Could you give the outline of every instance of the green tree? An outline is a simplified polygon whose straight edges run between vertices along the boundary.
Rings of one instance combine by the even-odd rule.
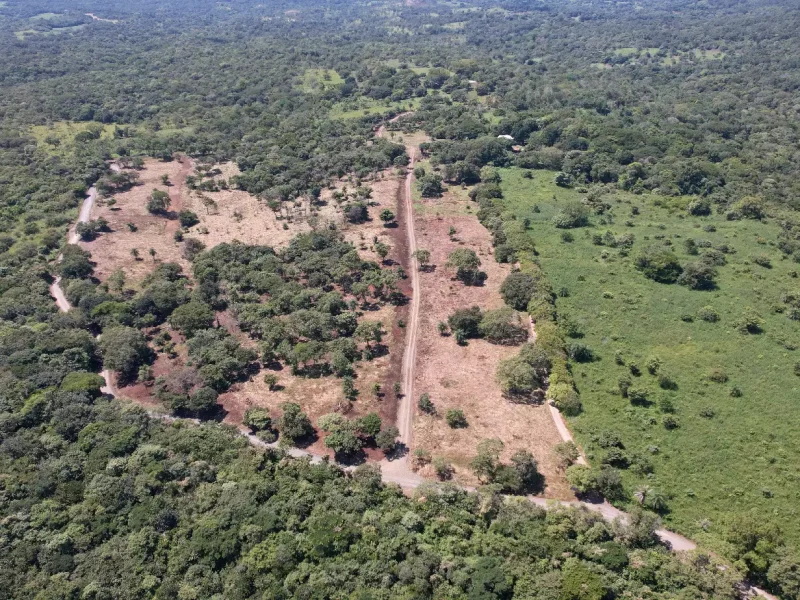
[[[677,281],[683,270],[676,255],[671,251],[663,247],[655,246],[650,246],[643,249],[635,259],[635,267],[643,273],[648,278],[661,283],[673,283]]]
[[[537,289],[537,279],[530,274],[519,271],[514,271],[507,276],[500,288],[500,292],[506,304],[517,310],[525,310]]]
[[[213,324],[215,316],[210,307],[204,303],[193,299],[192,301],[180,306],[173,311],[169,318],[169,324],[179,330],[188,338],[192,337],[195,333],[201,330],[210,328]]]
[[[158,189],[154,189],[151,193],[146,206],[148,212],[155,215],[161,215],[167,212],[171,203],[171,200],[168,193]]]
[[[283,412],[278,422],[278,428],[283,438],[291,443],[295,443],[305,437],[310,436],[313,432],[313,427],[307,415],[302,411],[300,406],[296,403],[286,402],[280,406]]]
[[[136,329],[121,326],[107,328],[103,333],[99,344],[103,359],[103,363],[106,368],[119,372],[121,379],[134,380],[140,366],[150,361],[153,354],[144,336]]]

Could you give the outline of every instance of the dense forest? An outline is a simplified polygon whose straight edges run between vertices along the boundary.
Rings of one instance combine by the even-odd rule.
[[[800,304],[796,281],[800,256],[799,9],[792,1],[495,2],[205,1],[5,0],[0,6],[0,259],[0,598],[523,598],[551,600],[630,598],[739,598],[743,577],[786,599],[800,598],[800,486],[797,393]],[[232,160],[240,171],[229,182],[275,210],[311,199],[343,176],[357,181],[410,161],[402,145],[373,135],[379,123],[408,111],[390,127],[395,132],[425,131],[433,141],[421,145],[427,170],[418,172],[423,196],[437,197],[446,187],[466,189],[500,262],[522,264],[502,287],[507,305],[534,317],[547,369],[536,371],[528,346],[502,366],[503,390],[521,397],[544,385],[548,397],[567,417],[590,462],[566,470],[572,487],[580,494],[600,494],[631,511],[631,523],[611,523],[579,509],[543,510],[490,484],[471,495],[452,485],[425,485],[409,499],[368,464],[352,471],[288,457],[282,449],[255,449],[228,425],[160,423],[139,406],[101,394],[101,369],[153,384],[154,393],[180,415],[213,417],[218,396],[260,364],[282,363],[296,372],[323,370],[348,382],[354,365],[378,353],[382,332],[344,294],[377,305],[404,302],[396,287],[404,273],[365,259],[333,229],[300,235],[285,249],[239,244],[183,246],[190,269],[163,262],[132,290],[122,281],[98,281],[91,254],[65,242],[89,186],[111,193],[136,185],[135,177],[110,171],[111,159],[136,167],[147,157],[170,161],[178,152],[206,165]],[[154,327],[167,322],[186,339],[192,367],[157,379],[152,374]],[[308,419],[294,404],[279,420],[252,413],[248,421],[262,440],[296,440],[312,433]],[[344,455],[370,436],[391,448],[394,428],[366,420],[349,428],[329,418]],[[654,533],[663,521],[714,550],[679,558],[659,543]],[[215,327],[215,312],[230,308],[250,345]],[[73,310],[59,313],[48,287],[59,276]],[[358,221],[367,193],[359,186],[343,208]],[[85,239],[104,234],[102,221],[78,228]],[[152,212],[166,211],[163,198],[153,193]]]

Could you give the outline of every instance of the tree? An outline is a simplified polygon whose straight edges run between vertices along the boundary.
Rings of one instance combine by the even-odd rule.
[[[479,283],[482,279],[479,274],[478,267],[482,264],[477,255],[473,250],[466,248],[458,248],[450,253],[447,259],[446,266],[451,269],[455,269],[457,279],[468,285]]]
[[[389,454],[394,451],[397,445],[397,438],[399,435],[399,430],[394,426],[390,426],[383,429],[375,436],[376,445],[386,454]]]
[[[384,262],[390,251],[390,246],[381,242],[376,242],[374,245],[375,251],[381,259]]]
[[[362,320],[358,324],[355,331],[354,336],[357,339],[366,343],[370,348],[373,342],[377,344],[382,342],[384,332],[383,329],[383,324],[379,321]]]
[[[508,275],[501,286],[500,291],[506,304],[517,310],[525,310],[537,289],[537,281],[535,277],[530,274],[519,271],[514,271]]]
[[[671,251],[663,247],[655,246],[648,246],[642,250],[635,260],[635,267],[642,272],[648,278],[661,283],[673,283],[677,281],[683,270],[676,255]]]
[[[140,366],[150,361],[153,353],[149,347],[145,338],[142,333],[132,327],[108,327],[103,333],[99,344],[103,358],[103,363],[106,368],[119,372],[123,379],[135,379]]]
[[[478,306],[474,306],[468,309],[458,309],[448,317],[448,324],[451,330],[455,332],[460,332],[466,338],[474,338],[479,336],[480,332],[479,328],[483,317],[483,313]]]
[[[528,336],[528,326],[522,324],[519,314],[511,308],[505,307],[499,309],[487,311],[483,313],[482,318],[478,326],[479,335],[491,343],[513,345],[520,344],[526,340]]]
[[[291,443],[295,443],[305,437],[310,436],[313,432],[313,427],[307,415],[302,411],[300,406],[295,403],[288,402],[281,405],[283,412],[278,422],[278,428],[282,436]]]
[[[763,332],[764,321],[758,312],[751,307],[745,307],[745,308],[740,318],[735,321],[734,326],[741,334],[757,334]]]
[[[178,217],[180,225],[185,228],[189,228],[199,223],[199,219],[196,213],[192,211],[188,210],[180,210]]]
[[[132,248],[130,252],[131,256],[137,261],[139,260],[139,250],[135,248]]]
[[[378,414],[374,412],[372,412],[360,418],[357,422],[357,430],[365,436],[374,438],[379,432],[381,430],[382,422]]]
[[[150,248],[149,251],[148,251],[153,261],[155,262],[155,259],[157,252],[154,248]]]
[[[379,217],[384,223],[386,227],[395,220],[395,216],[393,212],[389,209],[385,209],[381,211]]]
[[[244,413],[243,424],[250,428],[254,432],[270,429],[272,422],[268,409],[260,407],[251,407]]]
[[[429,250],[423,249],[417,249],[413,254],[419,264],[419,268],[421,271],[425,270],[431,258],[431,254]]]
[[[179,330],[188,338],[192,337],[197,331],[210,328],[213,324],[215,316],[210,307],[204,303],[196,300],[192,300],[186,304],[180,306],[173,311],[169,318],[169,324]]]
[[[498,365],[496,377],[502,392],[508,398],[519,401],[528,402],[534,399],[536,391],[542,387],[541,381],[535,369],[519,355],[501,361]]]
[[[440,176],[433,174],[428,174],[418,179],[418,185],[422,198],[440,198],[444,190],[442,183],[442,179]]]
[[[62,259],[57,268],[61,276],[65,278],[82,279],[89,277],[93,271],[93,266],[90,260],[90,253],[83,250],[75,245],[67,245],[64,249]]]
[[[478,478],[484,483],[492,481],[500,467],[500,462],[499,458],[504,448],[504,443],[499,439],[494,438],[490,439],[485,439],[479,442],[477,448],[477,455],[470,461],[470,467]]]
[[[156,215],[162,215],[166,213],[171,203],[171,200],[168,193],[161,190],[154,189],[151,193],[146,206],[149,213]]]

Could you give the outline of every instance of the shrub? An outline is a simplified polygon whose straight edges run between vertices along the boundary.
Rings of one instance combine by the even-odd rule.
[[[69,372],[62,380],[59,389],[60,392],[86,392],[93,396],[100,395],[100,390],[105,384],[103,377],[98,374],[80,371],[81,372]]]
[[[683,271],[677,279],[677,283],[694,290],[709,290],[714,289],[715,285],[716,270],[706,262],[702,261],[698,261],[688,263],[683,267]]]
[[[708,322],[715,322],[719,321],[720,317],[716,310],[710,306],[705,306],[698,310],[697,316],[702,320]]]
[[[665,415],[662,420],[663,427],[668,430],[676,429],[679,425],[678,421],[671,415]]]
[[[638,270],[642,271],[645,276],[655,281],[662,283],[674,283],[683,271],[676,255],[668,249],[657,246],[650,246],[642,250],[635,260],[635,266]]]
[[[764,322],[760,315],[751,307],[746,307],[742,315],[734,324],[735,328],[742,334],[757,334],[763,331]]]
[[[197,214],[192,211],[188,210],[180,210],[178,217],[181,227],[188,228],[192,227],[200,222]]]
[[[509,274],[501,286],[500,292],[506,304],[517,310],[524,311],[537,289],[537,280],[532,274],[516,271]]]
[[[584,343],[575,341],[571,341],[566,346],[566,353],[569,358],[577,362],[589,362],[593,360],[594,356],[592,350]]]
[[[749,219],[760,220],[764,218],[766,214],[764,203],[760,197],[752,196],[747,196],[742,198],[731,206],[731,210],[726,215],[729,220],[742,219]]]
[[[438,457],[433,460],[433,466],[437,479],[444,481],[451,479],[454,472],[454,469],[450,462],[440,457]]]
[[[628,397],[632,404],[646,404],[649,394],[647,389],[639,387],[631,387],[628,391]]]
[[[589,223],[589,212],[586,206],[580,202],[573,201],[566,204],[553,218],[553,223],[557,228],[568,229],[587,226]]]
[[[711,214],[711,204],[709,199],[705,198],[699,198],[689,203],[687,207],[688,213],[694,216],[706,216]]]
[[[460,409],[450,409],[446,412],[445,419],[448,426],[454,429],[467,427],[468,425],[464,412]]]
[[[716,368],[709,371],[708,375],[708,379],[716,383],[726,383],[729,379],[727,374],[721,368]]]
[[[418,408],[422,411],[428,414],[435,414],[436,411],[435,406],[431,400],[428,393],[423,393],[420,397],[418,401]]]

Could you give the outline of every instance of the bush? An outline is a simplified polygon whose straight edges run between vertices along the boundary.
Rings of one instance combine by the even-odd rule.
[[[587,226],[589,223],[589,209],[582,203],[577,201],[573,201],[566,204],[553,218],[553,223],[557,228],[568,229]]]
[[[506,304],[517,310],[524,311],[537,289],[537,280],[532,274],[516,271],[509,274],[500,287],[500,292]]]
[[[672,283],[676,282],[683,271],[676,255],[668,249],[657,246],[651,246],[642,250],[635,260],[635,266],[638,270],[642,271],[645,276],[655,281],[662,283]]]
[[[448,268],[455,269],[457,279],[468,285],[477,284],[481,283],[486,276],[477,269],[482,264],[477,255],[473,250],[466,248],[458,248],[449,254],[447,260],[446,265]]]
[[[581,342],[571,341],[566,346],[566,353],[569,358],[577,362],[591,362],[594,358],[593,352],[588,346]]]
[[[735,328],[742,334],[757,334],[763,331],[764,322],[760,315],[751,307],[746,307],[742,315],[734,324]]]
[[[422,411],[428,414],[435,414],[436,411],[435,406],[431,400],[428,393],[423,393],[420,397],[418,401],[418,408]]]
[[[687,208],[688,214],[695,216],[706,216],[711,214],[711,204],[709,199],[705,198],[700,198],[690,202]]]
[[[180,210],[178,217],[181,227],[188,228],[194,226],[200,222],[197,214],[192,211],[188,210]]]
[[[582,411],[582,405],[578,395],[573,386],[568,383],[561,382],[551,383],[547,391],[547,396],[560,411],[567,416],[576,416]]]
[[[461,409],[450,409],[446,412],[445,419],[448,426],[454,429],[467,427],[468,425],[465,415]]]
[[[677,279],[677,283],[694,290],[710,290],[715,288],[715,284],[716,270],[711,266],[705,262],[701,261],[687,263],[683,268],[683,271]]]
[[[713,382],[718,383],[726,383],[729,378],[725,371],[719,368],[715,368],[708,372],[708,379]]]
[[[713,307],[709,306],[705,306],[699,309],[697,314],[698,318],[704,321],[709,322],[715,322],[719,321],[720,317],[717,311]]]
[[[478,327],[479,334],[489,342],[497,344],[520,344],[526,340],[528,336],[528,327],[522,324],[519,314],[511,308],[503,308],[489,311],[484,313]]]

